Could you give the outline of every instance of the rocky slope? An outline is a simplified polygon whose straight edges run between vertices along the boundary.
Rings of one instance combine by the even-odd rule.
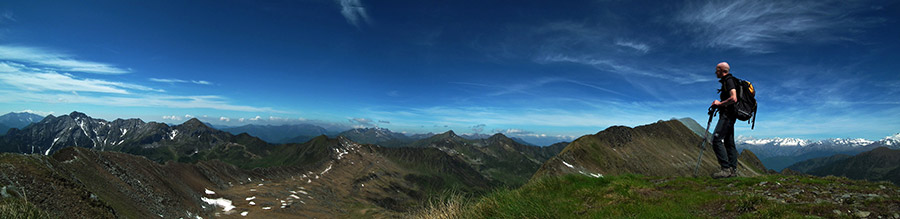
[[[554,176],[574,173],[597,177],[611,174],[615,175],[630,173],[652,176],[692,176],[696,165],[702,138],[689,128],[676,119],[632,128],[621,126],[613,126],[594,135],[583,136],[571,143],[557,155],[546,162],[535,174],[533,178],[538,178],[549,175]],[[744,150],[739,158],[739,166],[738,171],[740,176],[755,176],[765,174],[765,169],[752,152]],[[702,158],[702,164],[699,171],[701,176],[706,176],[718,170],[718,164],[709,144]]]
[[[339,136],[343,136],[356,142],[367,144],[376,144],[387,147],[402,147],[416,140],[401,133],[396,133],[384,128],[374,127],[376,128],[358,128],[345,131],[339,134]]]
[[[461,161],[433,148],[416,148],[396,149],[355,143],[345,138],[330,139],[322,136],[306,143],[278,145],[280,153],[249,162],[246,166],[261,166],[253,169],[244,169],[216,160],[191,163],[169,162],[162,164],[137,156],[115,152],[106,152],[78,147],[70,147],[59,150],[51,156],[3,153],[0,157],[0,167],[4,168],[0,177],[0,186],[14,189],[8,191],[23,194],[9,198],[24,199],[52,215],[80,217],[127,217],[136,218],[159,217],[236,217],[248,214],[263,218],[310,217],[392,216],[418,206],[433,195],[448,188],[463,188],[468,192],[484,193],[496,185]]]

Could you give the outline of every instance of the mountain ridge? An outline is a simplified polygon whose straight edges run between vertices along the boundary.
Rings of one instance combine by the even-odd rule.
[[[674,119],[640,126],[632,128],[624,126],[612,126],[593,135],[582,136],[571,143],[557,155],[545,162],[531,179],[535,179],[547,176],[555,176],[569,174],[580,174],[595,177],[612,174],[639,174],[651,176],[692,176],[697,162],[697,154],[701,152],[699,146],[703,139],[695,132],[678,120]],[[765,168],[752,152],[746,150],[741,152],[738,171],[740,176],[755,176],[766,174]],[[708,149],[709,153],[704,154],[700,171],[701,176],[708,175],[718,170],[718,164],[712,152]]]

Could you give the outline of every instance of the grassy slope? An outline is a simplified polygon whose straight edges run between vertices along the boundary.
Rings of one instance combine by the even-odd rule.
[[[874,183],[850,180],[845,178],[771,175],[755,177],[741,177],[718,180],[707,178],[682,178],[650,177],[638,175],[625,175],[594,178],[575,174],[556,177],[548,177],[535,180],[518,189],[497,191],[478,199],[455,198],[433,203],[431,207],[413,216],[418,217],[505,218],[597,218],[620,217],[645,218],[683,218],[704,217],[708,218],[759,217],[795,218],[810,215],[833,217],[843,215],[868,212],[872,215],[894,216],[900,202],[900,189],[887,183]]]

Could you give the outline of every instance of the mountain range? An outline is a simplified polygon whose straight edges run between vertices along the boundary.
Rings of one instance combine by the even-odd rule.
[[[57,117],[50,116],[21,130],[12,128],[9,135],[0,137],[0,149],[5,152],[50,155],[24,157],[8,154],[0,161],[25,172],[11,172],[3,176],[43,183],[24,185],[9,180],[33,196],[46,197],[46,201],[38,201],[37,207],[61,214],[71,208],[87,209],[82,216],[115,214],[139,217],[162,215],[168,217],[214,216],[222,213],[233,214],[234,208],[251,211],[260,207],[279,207],[280,203],[300,203],[305,207],[271,214],[257,212],[253,214],[272,216],[301,212],[322,217],[357,214],[343,209],[361,209],[367,215],[392,215],[420,205],[423,201],[448,189],[474,194],[484,193],[500,186],[519,186],[527,180],[540,163],[556,153],[551,148],[559,150],[562,146],[544,148],[520,144],[502,135],[496,135],[487,140],[469,140],[460,138],[451,132],[425,139],[415,147],[390,148],[372,144],[359,144],[343,136],[331,139],[323,134],[304,143],[271,144],[245,133],[234,135],[210,127],[195,118],[175,126],[133,119],[108,121],[92,118],[78,111]],[[61,190],[103,197],[63,204],[51,200],[72,200],[71,193],[58,194],[39,186],[53,186]],[[158,181],[153,178],[165,178],[172,167],[192,170],[176,179]],[[279,181],[272,189],[261,188],[254,180]],[[177,200],[167,203],[147,204],[148,199]],[[38,170],[27,167],[34,162],[49,164]],[[246,197],[254,197],[255,202],[236,203]],[[123,188],[118,191],[98,191],[103,188]],[[39,173],[62,174],[60,179]],[[305,194],[276,194],[294,190]],[[171,213],[166,205],[178,205]],[[162,190],[180,192],[172,193],[154,193]],[[215,194],[203,193],[207,189],[214,190]],[[218,205],[227,199],[231,205]],[[454,150],[465,151],[461,153],[448,152]],[[443,142],[439,145],[429,145],[434,142]]]
[[[886,147],[879,147],[875,149],[854,155],[839,154],[827,157],[817,158],[802,161],[785,168],[790,170],[817,176],[842,176],[854,179],[876,181],[889,181],[900,186],[900,150]]]
[[[271,143],[300,143],[305,142],[317,136],[322,135],[335,136],[337,133],[326,129],[322,127],[310,124],[272,125],[263,125],[249,124],[243,126],[223,128],[220,130],[235,134],[246,133]]]
[[[273,144],[244,132],[237,135],[213,128],[196,119],[173,125],[130,119],[105,120],[92,118],[80,112],[73,112],[67,115],[50,116],[21,129],[10,129],[9,134],[0,138],[0,150],[13,153],[0,153],[0,191],[5,197],[0,204],[14,202],[51,216],[82,217],[230,217],[245,216],[265,218],[296,217],[405,217],[410,212],[427,206],[428,200],[440,200],[451,190],[466,196],[478,197],[503,188],[525,188],[559,176],[583,175],[591,179],[620,174],[627,179],[633,174],[687,181],[673,177],[693,176],[702,138],[697,129],[701,126],[691,119],[668,120],[635,127],[613,126],[594,134],[544,147],[522,143],[502,134],[461,136],[452,131],[436,134],[409,136],[378,128],[348,130],[333,137],[319,135],[301,143]],[[766,168],[750,150],[743,150],[740,156],[739,176],[756,177],[766,174]],[[717,165],[710,149],[701,159],[700,175],[705,176],[717,170]],[[879,176],[886,179],[897,170],[872,165],[860,167],[884,170]],[[568,184],[553,184],[552,188],[568,191]],[[391,146],[385,142],[403,142]],[[862,161],[843,165],[860,165]]]
[[[838,138],[815,141],[811,140],[792,138],[779,138],[759,139],[747,138],[737,140],[736,144],[737,148],[754,151],[760,159],[766,166],[775,170],[780,170],[795,163],[812,158],[826,157],[838,154],[854,155],[862,152],[869,151],[879,147],[887,147],[896,149],[900,149],[900,133],[874,141],[860,138],[852,139],[846,139]]]

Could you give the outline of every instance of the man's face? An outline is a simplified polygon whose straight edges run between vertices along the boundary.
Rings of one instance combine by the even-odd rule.
[[[725,73],[725,70],[719,67],[716,67],[716,74],[717,78],[720,78],[724,77]]]

